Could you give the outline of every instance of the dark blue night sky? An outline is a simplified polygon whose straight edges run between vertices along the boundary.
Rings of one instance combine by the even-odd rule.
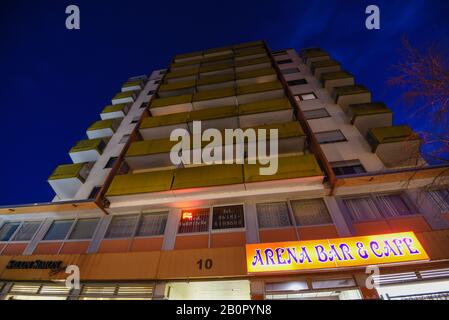
[[[324,48],[363,84],[372,90],[374,100],[386,102],[395,112],[395,124],[409,122],[417,131],[426,126],[426,118],[410,120],[399,99],[401,91],[386,84],[393,71],[391,67],[398,59],[401,37],[406,34],[413,45],[424,48],[434,42],[448,46],[449,32],[449,1],[305,1],[265,0],[251,1],[135,1],[78,1],[36,1],[0,0],[0,108],[1,112],[0,205],[50,201],[54,193],[46,181],[48,176],[57,165],[71,162],[67,152],[77,140],[85,138],[85,130],[94,121],[99,119],[99,113],[130,76],[148,73],[152,70],[167,66],[170,57],[179,53],[261,39],[266,40],[272,50],[316,46]],[[377,4],[381,11],[381,30],[370,31],[365,28],[365,7],[370,4]],[[65,8],[70,4],[77,4],[81,11],[81,30],[67,30],[65,26]]]

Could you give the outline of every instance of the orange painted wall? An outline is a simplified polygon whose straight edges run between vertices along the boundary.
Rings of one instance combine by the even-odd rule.
[[[33,253],[34,255],[39,254],[57,254],[62,244],[62,242],[53,242],[49,243],[39,243]]]
[[[11,243],[9,244],[8,244],[4,250],[3,249],[2,255],[21,255],[25,249],[27,247],[28,243]]]
[[[86,253],[89,245],[90,241],[78,241],[74,242],[65,242],[61,250],[61,254],[82,254]]]
[[[100,253],[111,253],[124,252],[128,252],[130,247],[131,239],[106,239],[101,241],[98,251]]]
[[[404,217],[392,219],[389,219],[388,221],[391,227],[393,233],[394,232],[411,231],[418,232],[422,232],[431,231],[431,229],[424,217],[420,216],[415,216],[413,217]]]
[[[270,230],[269,229],[265,230],[260,230],[259,233],[260,242],[265,243],[271,242],[288,241],[294,241],[298,240],[296,234],[295,230],[293,227],[291,228],[274,229]]]
[[[375,221],[364,222],[354,223],[353,226],[355,231],[355,235],[370,235],[388,233],[391,231],[390,227],[385,220],[377,220]]]
[[[300,239],[303,240],[314,240],[328,238],[337,238],[338,234],[335,226],[333,225],[325,225],[323,226],[314,226],[302,227],[298,227],[298,231]]]
[[[140,238],[134,239],[131,245],[130,251],[136,252],[151,251],[157,251],[161,250],[163,241],[163,237],[155,237],[153,238]]]
[[[224,247],[229,247],[244,246],[246,243],[246,233],[244,232],[227,232],[223,233],[216,233],[212,234],[211,245],[211,247],[215,248]]]
[[[175,246],[174,250],[175,249],[191,249],[208,248],[208,241],[209,237],[208,233],[203,235],[179,236],[176,237]]]

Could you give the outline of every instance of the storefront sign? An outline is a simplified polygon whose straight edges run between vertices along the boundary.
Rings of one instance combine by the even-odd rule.
[[[24,261],[10,260],[7,265],[5,269],[45,269],[58,270],[61,268],[63,261],[46,261],[40,260],[28,261]]]
[[[291,271],[360,266],[417,261],[430,259],[413,232],[400,233],[344,238],[290,242],[247,244],[246,249],[247,269],[248,273]]]

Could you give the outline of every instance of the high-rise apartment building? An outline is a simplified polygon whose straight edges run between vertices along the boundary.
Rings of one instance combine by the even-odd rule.
[[[272,52],[262,40],[174,56],[168,68],[129,79],[100,114],[100,119],[88,127],[86,139],[75,143],[68,153],[73,163],[59,165],[47,180],[57,195],[50,203],[0,207],[0,299],[288,299],[449,298],[449,189],[439,186],[448,173],[447,167],[428,166],[419,154],[421,139],[406,125],[393,123],[393,112],[382,102],[372,101],[371,93],[325,51],[317,48],[304,49],[299,54],[293,49]],[[201,129],[256,129],[278,129],[278,168],[275,174],[261,175],[262,162],[249,163],[249,149],[255,145],[254,139],[218,143],[226,150],[245,150],[245,163],[200,164],[185,161],[175,165],[169,155],[176,142],[170,140],[171,133],[180,128],[194,137],[194,121],[201,121]],[[66,266],[79,267],[81,288],[65,287]],[[368,267],[373,265],[381,268],[372,277],[380,287],[367,287]],[[191,143],[192,154],[201,150],[207,142]]]

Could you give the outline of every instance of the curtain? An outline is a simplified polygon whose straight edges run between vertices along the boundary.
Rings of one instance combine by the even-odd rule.
[[[143,214],[140,220],[136,236],[146,236],[163,235],[165,230],[168,214],[167,212],[151,213]]]
[[[27,241],[31,240],[41,223],[41,221],[34,221],[30,222],[24,222],[14,238],[14,241]]]
[[[382,216],[379,210],[376,206],[373,200],[370,196],[364,196],[366,197],[361,197],[349,199],[342,199],[347,208],[350,214],[353,221],[360,221],[374,219],[381,219]]]
[[[394,217],[412,214],[411,209],[409,208],[400,194],[392,194],[388,195],[377,195],[376,198],[380,206],[384,206],[382,211],[384,216],[388,218],[389,217]]]
[[[292,208],[297,225],[310,225],[329,224],[333,222],[331,218],[324,202],[322,199],[308,199],[306,200],[297,200],[291,201]]]
[[[428,194],[433,201],[439,208],[442,213],[449,213],[449,189],[443,189],[439,190],[429,191]]]
[[[138,215],[129,215],[125,216],[115,216],[112,220],[105,238],[128,238],[132,236],[135,229],[136,224]]]
[[[291,226],[291,222],[289,216],[288,207],[286,202],[279,202],[275,203],[271,203],[257,204],[257,213],[259,225],[260,228],[271,228]]]

